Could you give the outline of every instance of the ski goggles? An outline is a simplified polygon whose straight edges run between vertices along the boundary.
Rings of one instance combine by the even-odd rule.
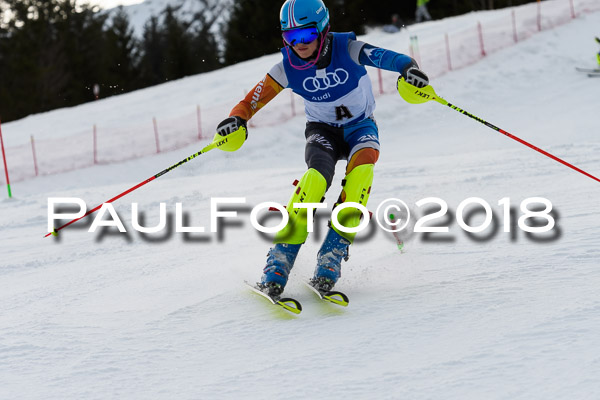
[[[311,43],[318,38],[319,34],[316,26],[309,26],[307,27],[298,28],[290,30],[282,31],[282,36],[285,42],[292,47],[300,43],[307,44]]]

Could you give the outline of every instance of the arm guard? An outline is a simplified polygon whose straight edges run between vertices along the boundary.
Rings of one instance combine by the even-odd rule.
[[[247,121],[278,94],[283,90],[283,87],[268,74],[245,96],[246,97],[231,110],[230,115],[239,117],[246,121]]]
[[[412,67],[418,67],[416,61],[409,56],[373,46],[369,44],[365,44],[362,48],[359,55],[359,61],[361,65],[369,66],[391,71],[397,72],[401,74],[409,68]]]

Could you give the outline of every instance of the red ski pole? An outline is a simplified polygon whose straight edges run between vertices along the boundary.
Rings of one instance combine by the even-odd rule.
[[[398,90],[403,99],[412,104],[417,104],[427,102],[433,100],[471,118],[500,133],[527,146],[532,149],[570,168],[600,183],[600,179],[581,169],[551,154],[524,140],[519,138],[500,128],[452,104],[437,95],[432,87],[429,85],[423,88],[418,88],[409,84],[402,77],[398,82]]]
[[[47,237],[51,235],[57,236],[57,232],[95,212],[101,208],[104,203],[111,203],[167,173],[185,163],[215,148],[219,148],[225,151],[234,151],[240,148],[246,139],[246,128],[240,128],[240,129],[224,137],[216,134],[212,142],[208,145],[198,152],[169,167],[140,183],[134,186],[92,209],[82,216],[72,220],[65,224],[57,228],[55,228],[53,232],[48,233],[43,237]]]
[[[518,137],[513,135],[506,131],[454,105],[449,103],[444,100],[445,104],[451,108],[475,120],[520,143],[525,145],[534,150],[574,170],[599,182],[600,182],[600,179],[577,167],[544,150],[539,148],[532,144]],[[442,104],[442,102],[438,101]]]

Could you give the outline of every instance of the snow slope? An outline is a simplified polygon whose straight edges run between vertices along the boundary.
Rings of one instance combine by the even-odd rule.
[[[149,21],[152,16],[161,17],[161,13],[169,6],[176,10],[176,15],[181,19],[185,21],[193,21],[196,13],[205,11],[206,3],[210,6],[217,5],[217,12],[219,15],[216,19],[216,24],[211,30],[213,33],[218,34],[219,26],[217,26],[227,20],[228,10],[232,4],[232,0],[209,0],[205,3],[200,0],[147,0],[134,4],[123,6],[123,9],[129,18],[130,24],[136,38],[143,38],[144,26]],[[112,9],[108,9],[109,12],[116,11],[118,7]],[[212,18],[212,15],[206,15],[207,18]]]
[[[251,293],[241,282],[258,280],[270,242],[250,227],[248,208],[264,201],[288,202],[292,180],[303,174],[303,117],[250,130],[249,141],[237,153],[209,152],[114,203],[129,233],[117,234],[115,229],[96,235],[76,226],[65,229],[57,239],[45,238],[48,197],[81,197],[91,208],[198,150],[198,144],[165,154],[23,181],[13,186],[14,199],[0,201],[0,398],[54,399],[73,398],[280,398],[295,399],[325,397],[400,399],[592,399],[600,397],[598,336],[600,308],[599,184],[448,108],[435,104],[407,105],[396,95],[379,96],[376,113],[382,145],[369,208],[393,196],[404,200],[420,216],[417,200],[434,196],[445,200],[454,213],[461,201],[474,196],[484,198],[492,207],[499,230],[477,234],[491,239],[473,241],[451,220],[450,232],[425,240],[422,234],[406,235],[406,253],[399,253],[391,236],[377,228],[353,245],[338,286],[351,297],[349,308],[319,303],[301,282],[311,276],[328,212],[317,212],[319,231],[303,246],[285,292],[303,302],[305,310],[295,318]],[[575,65],[593,65],[594,37],[600,24],[600,13],[592,13],[499,52],[470,67],[442,76],[432,82],[437,92],[451,102],[564,159],[593,174],[600,175],[600,147],[597,119],[599,81],[573,71]],[[132,230],[131,203],[137,201],[149,227],[158,223],[159,202],[174,216],[176,202],[182,203],[190,225],[210,227],[210,197],[247,197],[247,208],[241,208],[239,222],[223,228],[220,235],[168,233],[143,236]],[[509,197],[518,217],[520,201],[536,195],[550,199],[557,214],[557,228],[534,241],[518,228],[504,234],[499,200]],[[221,74],[238,77],[244,84],[258,80],[277,57],[269,56],[216,72],[163,85],[171,94],[152,104],[169,112],[171,100],[190,95],[192,83],[235,93],[238,83],[225,80]],[[142,92],[96,103],[97,113],[126,114],[122,101],[152,102]],[[341,162],[326,201],[336,200],[344,168]],[[28,123],[52,126],[52,112]],[[13,133],[17,123],[2,130],[10,141],[19,141]]]

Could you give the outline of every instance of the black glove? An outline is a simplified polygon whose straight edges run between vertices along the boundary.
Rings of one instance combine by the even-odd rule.
[[[418,88],[423,88],[429,84],[429,79],[427,75],[422,71],[416,67],[412,66],[404,70],[401,76],[404,77],[405,81],[410,84]]]
[[[232,116],[234,117],[229,117],[222,121],[217,127],[217,133],[222,136],[226,136],[234,132],[243,127],[245,128],[247,133],[246,121],[238,116]]]

